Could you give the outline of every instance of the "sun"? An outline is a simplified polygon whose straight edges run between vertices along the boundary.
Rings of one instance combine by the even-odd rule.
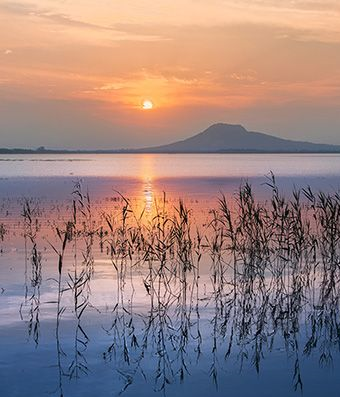
[[[147,99],[148,100],[143,100],[142,105],[142,109],[145,110],[149,110],[153,109],[154,105],[152,101]]]

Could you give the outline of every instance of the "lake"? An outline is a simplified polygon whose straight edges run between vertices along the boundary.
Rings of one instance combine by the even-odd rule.
[[[161,395],[216,396],[298,396],[339,395],[340,339],[339,295],[340,291],[340,155],[332,154],[144,154],[82,155],[0,155],[0,367],[1,395],[8,396],[137,396]]]

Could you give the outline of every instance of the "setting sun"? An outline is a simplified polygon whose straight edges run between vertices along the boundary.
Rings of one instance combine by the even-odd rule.
[[[152,101],[150,100],[144,100],[142,103],[142,109],[145,110],[149,110],[153,109],[154,106]]]

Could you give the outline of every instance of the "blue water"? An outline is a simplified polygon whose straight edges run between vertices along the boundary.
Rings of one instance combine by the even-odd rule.
[[[288,194],[294,186],[299,188],[311,185],[314,190],[337,192],[340,185],[340,155],[278,155],[258,154],[228,155],[180,155],[0,155],[0,222],[10,226],[10,231],[0,243],[0,395],[5,397],[46,396],[82,397],[123,395],[128,396],[232,396],[240,397],[267,396],[336,396],[340,395],[340,363],[339,346],[333,341],[329,342],[329,328],[319,310],[305,297],[298,320],[300,329],[285,335],[284,326],[273,329],[268,309],[264,332],[256,340],[256,332],[243,339],[234,335],[230,355],[225,357],[231,337],[231,327],[223,334],[223,314],[219,315],[214,327],[216,308],[213,301],[206,299],[207,290],[211,290],[209,272],[210,263],[207,259],[200,283],[199,302],[199,326],[202,343],[198,345],[197,311],[189,309],[190,319],[186,342],[180,351],[183,320],[179,313],[170,312],[171,326],[154,320],[148,333],[149,318],[149,298],[141,281],[142,271],[137,270],[135,283],[136,293],[132,301],[130,289],[123,300],[129,311],[120,310],[127,317],[111,328],[115,318],[114,303],[117,297],[115,273],[105,254],[100,252],[97,243],[95,253],[95,274],[91,282],[91,306],[85,312],[82,324],[90,340],[80,350],[79,360],[88,369],[77,376],[69,376],[74,355],[76,325],[70,292],[64,291],[63,302],[66,308],[58,335],[61,349],[58,354],[56,335],[56,298],[57,256],[51,247],[52,237],[42,238],[45,232],[54,221],[62,225],[63,214],[69,206],[75,181],[81,179],[89,191],[97,216],[101,211],[114,208],[117,191],[133,199],[136,207],[152,209],[154,200],[166,193],[171,203],[177,203],[178,198],[184,198],[199,219],[208,217],[222,192],[232,199],[240,184],[249,179],[258,198],[265,201],[271,190],[265,185],[272,170],[283,193]],[[43,265],[39,307],[35,305],[29,272],[25,275],[25,259],[22,212],[23,197],[33,198],[42,211],[40,218],[44,229],[40,231],[38,246],[42,253]],[[312,332],[312,314],[319,318],[320,332],[318,342],[310,355],[303,350]],[[30,331],[30,307],[39,310],[39,340],[34,342],[34,332]],[[66,258],[64,284],[67,288],[68,272],[73,272],[71,251]],[[254,359],[257,344],[261,344],[260,363],[257,371]],[[136,335],[138,346],[131,345],[132,329]],[[332,355],[332,360],[320,360],[325,352]],[[124,354],[124,335],[127,341],[128,359]],[[107,350],[113,343],[114,347],[110,355]],[[25,303],[25,285],[29,287]],[[229,327],[235,317],[229,315]],[[142,347],[148,334],[147,346]],[[301,375],[301,383],[295,384]],[[164,336],[162,348],[159,343]]]

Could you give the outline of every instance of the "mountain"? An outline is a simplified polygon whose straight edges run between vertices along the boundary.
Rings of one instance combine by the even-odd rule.
[[[243,126],[229,124],[219,123],[211,126],[202,132],[187,139],[166,145],[141,149],[139,152],[150,153],[235,153],[240,153],[244,152],[249,153],[269,153],[274,152],[293,153],[340,152],[340,145],[318,144],[307,142],[289,140],[258,132],[247,131]]]
[[[12,149],[0,148],[0,154],[59,154],[64,153],[68,154],[95,153],[179,153],[340,153],[340,145],[319,144],[307,142],[289,140],[280,138],[264,133],[248,131],[241,125],[218,123],[212,125],[202,132],[189,138],[173,143],[161,146],[138,149],[131,149],[79,150],[47,149],[43,146],[36,149]]]

